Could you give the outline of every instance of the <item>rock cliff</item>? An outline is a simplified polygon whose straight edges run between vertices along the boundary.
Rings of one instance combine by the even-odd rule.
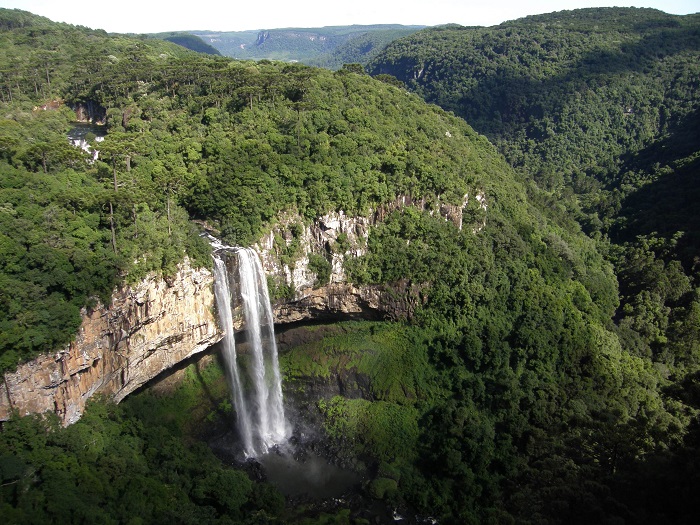
[[[125,287],[116,291],[109,306],[99,305],[91,311],[84,311],[82,325],[74,341],[67,347],[54,354],[44,355],[19,367],[15,372],[6,374],[0,388],[0,420],[6,420],[14,409],[21,415],[51,411],[56,412],[65,424],[70,424],[81,416],[88,398],[97,393],[102,393],[119,401],[164,370],[189,357],[208,348],[223,337],[214,319],[212,281],[212,273],[205,269],[193,269],[185,262],[174,277],[167,279],[148,279],[133,287]]]
[[[118,402],[165,370],[217,343],[224,336],[216,322],[212,273],[205,269],[191,268],[186,260],[172,279],[149,278],[134,286],[116,290],[110,305],[83,312],[83,322],[74,342],[54,354],[44,355],[5,375],[0,386],[0,421],[8,419],[14,409],[21,415],[51,411],[59,415],[64,424],[75,422],[82,415],[87,399],[98,393],[109,396]],[[387,286],[374,285],[358,287],[348,283],[343,266],[345,259],[364,254],[370,228],[392,210],[409,205],[426,209],[426,202],[413,202],[405,197],[365,217],[349,217],[341,212],[328,214],[305,226],[300,217],[291,214],[280,219],[276,227],[255,246],[262,259],[268,279],[289,292],[274,304],[275,324],[288,324],[310,320],[367,319],[404,319],[411,316],[422,299],[422,285],[403,281]],[[438,207],[438,213],[461,229],[464,206]],[[326,262],[327,271],[322,275],[311,263],[313,256]],[[236,331],[242,328],[238,320],[234,323]],[[476,197],[485,208],[482,194]]]

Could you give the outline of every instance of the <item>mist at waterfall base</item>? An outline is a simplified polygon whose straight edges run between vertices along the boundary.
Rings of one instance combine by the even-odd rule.
[[[265,275],[256,252],[249,248],[228,247],[212,241],[214,248],[216,302],[220,322],[225,334],[221,347],[231,389],[232,402],[236,413],[236,438],[225,436],[213,445],[218,452],[237,461],[258,464],[262,469],[262,477],[273,484],[286,496],[319,499],[335,497],[358,485],[361,478],[357,473],[329,464],[324,458],[304,448],[304,442],[316,433],[313,429],[293,427],[286,419],[272,313]],[[240,311],[243,317],[245,341],[238,341],[239,350],[246,348],[245,355],[238,355],[233,320],[234,314]]]

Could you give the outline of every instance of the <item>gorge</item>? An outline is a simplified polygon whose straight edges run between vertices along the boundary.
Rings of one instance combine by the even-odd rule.
[[[399,40],[377,57],[374,79],[355,64],[333,71],[273,61],[248,62],[195,54],[172,43],[57,24],[28,13],[0,9],[0,159],[0,519],[8,523],[284,523],[304,525],[392,523],[394,512],[416,522],[463,523],[694,523],[697,519],[700,352],[697,220],[692,211],[697,200],[698,16],[676,17],[651,10],[595,9],[544,15],[491,28],[439,27]],[[277,380],[257,381],[222,359],[222,347],[235,345],[235,363],[254,371],[256,338],[250,338],[242,304],[241,249],[213,253],[204,230],[230,246],[251,247],[260,258],[257,284],[267,283],[273,312],[255,310],[261,322],[274,317],[285,418],[258,417]],[[293,460],[317,457],[353,474],[354,493],[310,503],[292,476],[285,490],[272,485],[264,460],[288,471],[274,434],[287,436]],[[106,132],[97,160],[65,139],[77,117],[99,121]],[[250,438],[235,431],[241,413],[250,413]],[[231,278],[216,304],[217,268]],[[228,387],[226,373],[244,385],[250,397]],[[259,345],[272,338],[263,328]]]
[[[194,268],[187,259],[172,277],[149,276],[134,286],[125,286],[115,291],[111,304],[83,310],[81,328],[74,342],[55,354],[48,354],[19,366],[16,371],[6,372],[0,387],[0,421],[9,419],[14,410],[23,415],[55,412],[66,425],[78,421],[88,399],[96,394],[103,394],[118,402],[163,372],[194,355],[205,351],[223,339],[226,330],[223,322],[215,317],[215,273],[205,268]],[[421,288],[401,280],[385,285],[354,285],[348,282],[343,266],[346,260],[362,254],[371,228],[392,209],[400,209],[412,202],[404,198],[365,217],[350,217],[341,212],[327,214],[299,230],[300,217],[284,215],[278,226],[255,245],[264,272],[271,280],[295,290],[293,296],[273,302],[274,324],[284,325],[309,321],[338,321],[354,319],[408,319],[419,305]],[[318,283],[316,273],[309,268],[309,255],[331,252],[330,271],[324,283]],[[460,224],[462,208],[444,207],[440,212],[446,221]],[[296,246],[296,260],[282,262],[279,243]],[[232,322],[234,331],[241,331],[245,323],[242,315],[233,315]],[[335,247],[339,237],[348,245],[342,253]],[[297,231],[298,238],[294,239],[292,230]]]

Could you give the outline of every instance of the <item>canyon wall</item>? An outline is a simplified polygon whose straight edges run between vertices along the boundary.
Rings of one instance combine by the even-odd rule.
[[[277,324],[284,324],[310,320],[329,321],[355,319],[405,319],[411,316],[420,302],[421,286],[402,281],[388,285],[370,285],[356,286],[348,282],[343,263],[349,258],[362,256],[366,251],[366,242],[371,228],[377,221],[378,211],[367,217],[346,216],[342,211],[330,213],[320,217],[310,225],[303,226],[301,218],[293,215],[283,216],[271,233],[255,246],[261,257],[265,271],[272,281],[285,286],[291,295],[273,305]],[[314,256],[322,258],[329,263],[329,274],[323,279],[313,270],[311,260]]]
[[[73,343],[55,353],[43,355],[4,375],[0,388],[0,421],[8,419],[14,410],[21,415],[50,411],[56,413],[65,425],[79,420],[88,398],[99,393],[119,401],[164,371],[217,343],[224,336],[216,320],[212,274],[209,270],[192,268],[185,260],[174,277],[146,279],[136,285],[116,290],[109,306],[100,305],[83,313],[83,322]],[[299,217],[291,214],[281,218],[271,232],[255,245],[269,281],[288,292],[273,305],[276,324],[288,324],[312,320],[329,321],[348,319],[405,319],[410,317],[422,301],[424,286],[406,280],[386,285],[355,286],[347,281],[344,269],[344,260],[365,254],[370,227],[393,209],[408,205],[425,208],[425,203],[407,202],[404,197],[366,217],[348,217],[341,212],[324,215],[308,226]],[[437,212],[457,227],[462,227],[462,209],[458,206],[447,208],[443,206]],[[313,269],[313,257],[324,259],[329,267],[322,280]],[[240,319],[234,319],[235,330],[243,329]]]
[[[164,370],[191,356],[208,348],[222,338],[214,318],[212,282],[212,273],[205,269],[193,269],[186,261],[180,267],[176,275],[168,279],[147,279],[137,285],[116,290],[109,306],[99,305],[92,310],[83,312],[83,321],[75,340],[68,346],[53,354],[43,355],[30,362],[20,365],[15,372],[5,374],[0,390],[0,420],[8,419],[13,409],[21,415],[51,411],[56,413],[66,425],[74,422],[81,416],[88,398],[97,393],[102,393],[119,401]]]

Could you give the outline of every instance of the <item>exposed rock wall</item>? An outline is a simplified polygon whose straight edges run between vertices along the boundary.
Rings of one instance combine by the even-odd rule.
[[[109,307],[99,306],[90,312],[84,312],[82,325],[74,342],[55,354],[44,355],[19,367],[15,372],[6,374],[0,388],[0,420],[6,420],[14,408],[22,415],[54,411],[65,424],[70,424],[81,416],[88,398],[97,393],[102,393],[119,401],[164,370],[191,356],[208,348],[222,338],[214,317],[213,278],[210,271],[203,269],[193,269],[186,262],[172,279],[148,279],[133,287],[126,287],[116,292]]]
[[[346,216],[342,211],[327,214],[319,218],[312,225],[302,226],[302,220],[299,216],[290,215],[283,217],[270,234],[261,240],[255,247],[261,256],[265,273],[291,286],[294,291],[294,300],[298,301],[314,294],[314,287],[324,287],[330,284],[346,283],[346,278],[342,263],[348,257],[355,257],[365,254],[370,227],[375,223],[374,218]],[[309,267],[311,253],[320,254],[330,260],[331,269],[329,282],[317,282],[317,276]],[[280,250],[293,244],[297,247],[291,257],[292,261],[287,263],[281,255]],[[345,237],[343,249],[339,249],[338,240],[341,236]],[[290,230],[299,229],[296,240]]]
[[[101,306],[83,313],[83,322],[74,342],[55,354],[43,355],[5,375],[0,385],[0,421],[8,419],[14,409],[22,415],[51,411],[57,413],[65,425],[74,422],[81,416],[88,398],[97,393],[105,394],[118,402],[159,374],[187,358],[210,347],[224,337],[216,322],[212,272],[204,269],[192,269],[186,261],[172,279],[147,279],[135,286],[117,290],[109,307]],[[364,255],[371,227],[393,210],[411,205],[425,211],[432,210],[461,228],[463,211],[469,202],[466,195],[462,206],[450,206],[402,197],[365,217],[350,217],[341,212],[324,215],[310,225],[304,225],[301,218],[292,214],[281,218],[276,228],[255,246],[262,259],[266,275],[293,290],[293,296],[274,304],[275,324],[286,324],[312,320],[367,319],[404,319],[410,317],[423,299],[423,285],[403,281],[386,285],[356,286],[348,283],[343,266],[345,259]],[[330,274],[326,282],[318,282],[318,276],[310,267],[310,254],[322,255],[330,264]],[[476,197],[479,207],[486,211],[485,196],[480,192]],[[234,319],[235,330],[242,329],[240,319]]]
[[[291,287],[294,292],[294,297],[273,306],[276,323],[283,324],[311,320],[368,319],[404,319],[410,316],[415,308],[415,295],[410,294],[406,283],[397,283],[392,287],[373,285],[357,287],[347,282],[343,264],[347,258],[362,256],[366,251],[366,243],[371,226],[376,222],[375,213],[370,218],[346,216],[342,211],[326,214],[299,231],[301,218],[290,216],[283,219],[275,230],[260,243],[256,247],[262,258],[266,274]],[[310,254],[322,255],[330,264],[330,276],[326,282],[319,282],[318,277],[310,267]],[[279,254],[281,246],[275,243],[287,246],[296,241],[296,256],[291,263],[283,263]],[[289,232],[296,228],[298,238],[294,240]]]
[[[106,109],[93,101],[88,100],[88,101],[76,103],[70,107],[75,111],[77,121],[82,122],[103,125],[107,123],[107,116]]]
[[[419,210],[440,216],[460,230],[465,226],[465,212],[473,214],[474,209],[479,210],[477,217],[469,217],[469,225],[475,233],[485,226],[487,206],[487,198],[483,191],[477,190],[470,194],[465,192],[461,204],[454,205],[443,202],[440,196],[416,199],[409,195],[399,195],[392,201],[372,211],[366,216],[348,216],[342,211],[329,213],[318,218],[310,225],[304,226],[302,218],[293,214],[282,216],[274,229],[255,246],[262,259],[266,274],[291,287],[294,301],[303,301],[311,297],[318,298],[319,294],[314,288],[329,287],[329,296],[338,296],[338,287],[333,285],[347,283],[343,265],[346,258],[362,256],[365,252],[370,230],[375,224],[383,221],[392,212],[409,206]],[[318,282],[317,275],[311,270],[309,257],[312,253],[324,256],[331,265],[330,279],[326,282]],[[285,257],[283,253],[290,248],[293,252]],[[345,287],[351,294],[357,295],[351,287]],[[381,293],[375,288],[373,293]]]

